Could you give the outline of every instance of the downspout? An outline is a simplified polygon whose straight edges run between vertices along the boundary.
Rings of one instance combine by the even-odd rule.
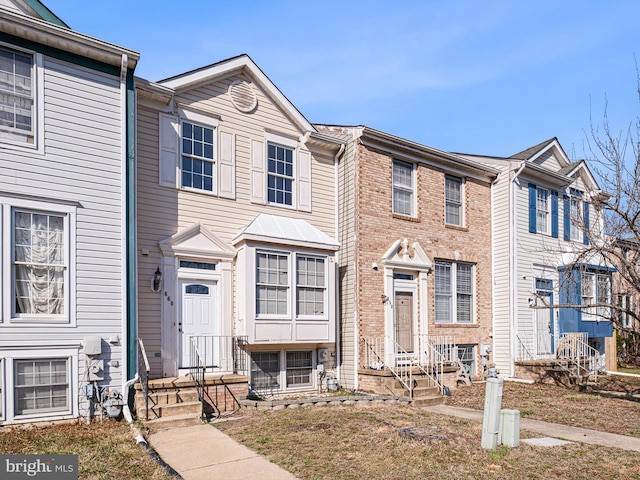
[[[340,282],[339,267],[341,259],[341,250],[337,252],[336,266],[335,305],[335,340],[336,350],[335,354],[336,364],[336,377],[340,385],[341,371],[341,320],[340,297]],[[339,159],[345,151],[345,144],[343,143],[334,157],[334,196],[335,200],[334,209],[334,220],[335,224],[334,231],[335,238],[339,240],[339,221],[338,217],[339,213],[339,184],[338,180],[339,174]],[[342,249],[342,244],[339,248]]]
[[[510,292],[509,304],[510,308],[509,345],[510,350],[509,371],[509,377],[513,378],[515,374],[516,340],[516,330],[517,304],[516,300],[517,296],[517,244],[516,240],[517,236],[516,212],[517,202],[516,191],[514,186],[517,179],[526,166],[526,160],[522,164],[513,175],[509,184],[509,193],[511,206],[509,206],[510,226],[509,238],[511,251],[509,256],[510,260],[509,272]]]
[[[135,92],[133,70],[128,68],[126,55],[123,55],[123,61],[121,73],[121,89],[123,93],[123,126],[125,142],[124,151],[126,161],[125,168],[125,229],[124,242],[126,265],[125,271],[126,285],[125,289],[126,307],[126,323],[123,341],[126,346],[126,353],[123,357],[123,374],[123,396],[127,395],[124,402],[133,403],[133,394],[129,390],[126,380],[134,379],[136,371],[136,354],[135,341],[137,334],[136,314],[137,302],[136,280],[137,276],[136,259],[137,238],[136,227],[136,181],[135,158]]]

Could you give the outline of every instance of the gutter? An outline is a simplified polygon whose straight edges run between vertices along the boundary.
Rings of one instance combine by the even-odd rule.
[[[121,64],[121,54],[127,55],[128,68],[134,69],[140,55],[136,52],[74,31],[67,28],[11,10],[0,8],[0,31],[47,46],[96,60],[119,68]]]

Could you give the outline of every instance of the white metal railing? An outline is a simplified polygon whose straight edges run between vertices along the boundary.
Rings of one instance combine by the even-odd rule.
[[[597,374],[604,368],[604,357],[599,351],[588,344],[588,334],[580,332],[561,334],[558,343],[557,355],[559,359],[570,361],[578,365],[583,369],[588,370],[589,374],[597,378]]]
[[[456,355],[456,347],[451,336],[434,336],[430,337],[425,335],[420,338],[421,348],[425,355],[418,355],[406,351],[393,339],[387,336],[373,337],[361,337],[363,357],[361,367],[376,370],[388,369],[400,382],[412,396],[414,384],[414,373],[425,375],[443,392],[444,388],[443,380],[444,366],[448,364],[454,365],[453,355]],[[386,361],[385,348],[386,344],[393,348],[393,360],[391,365]],[[434,343],[439,341],[443,343]]]
[[[516,357],[516,361],[527,361],[539,359],[532,354],[528,347],[528,344],[530,347],[531,343],[526,338],[522,338],[520,335],[516,335],[517,343]]]

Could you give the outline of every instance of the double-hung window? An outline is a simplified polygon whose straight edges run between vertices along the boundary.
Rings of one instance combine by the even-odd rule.
[[[292,206],[293,202],[294,166],[294,149],[283,145],[269,142],[267,149],[267,168],[268,176],[267,185],[268,203],[281,205]]]
[[[257,259],[256,300],[256,313],[258,316],[263,315],[274,315],[285,316],[289,311],[289,255],[271,252],[257,252]]]
[[[217,180],[216,179],[214,132],[213,128],[182,120],[181,151],[181,187],[187,189],[191,189],[215,193]]]
[[[472,264],[451,262],[436,259],[435,266],[435,323],[453,323],[466,324],[473,323],[474,287],[474,268]]]
[[[570,239],[573,241],[582,241],[582,230],[581,226],[582,220],[582,201],[578,197],[572,196],[570,199]]]
[[[392,204],[393,213],[396,214],[410,216],[415,216],[414,211],[414,164],[398,160],[393,160],[392,173],[393,195]]]
[[[549,190],[542,188],[537,188],[536,201],[536,229],[537,233],[548,234],[550,233],[550,213]]]
[[[297,316],[324,316],[326,309],[325,301],[326,295],[325,258],[298,254],[296,258],[297,264]]]
[[[463,205],[463,179],[461,178],[447,175],[445,178],[445,223],[449,225],[460,226],[464,226]]]
[[[62,317],[68,314],[65,307],[66,290],[68,289],[68,258],[65,232],[67,223],[66,215],[15,209],[13,213],[13,253],[12,258],[13,304],[13,317],[38,318],[42,316],[54,317]]]
[[[25,138],[29,141],[33,142],[34,126],[34,87],[33,76],[34,66],[33,55],[9,49],[2,47],[0,51],[0,129],[11,138]]]
[[[588,320],[603,320],[608,319],[609,307],[611,291],[610,276],[606,273],[583,272],[581,282],[581,301],[583,308],[583,319]]]

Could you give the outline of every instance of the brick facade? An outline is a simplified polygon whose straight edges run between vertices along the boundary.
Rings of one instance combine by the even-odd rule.
[[[362,336],[385,336],[384,307],[381,296],[384,291],[384,273],[382,268],[375,270],[371,267],[374,262],[379,264],[383,255],[395,241],[407,238],[410,244],[418,242],[430,260],[439,259],[473,264],[475,268],[474,323],[466,325],[449,325],[435,324],[434,279],[433,271],[429,272],[427,281],[428,291],[426,300],[419,297],[417,315],[421,315],[421,309],[427,308],[427,331],[417,333],[433,335],[452,335],[457,344],[490,344],[492,322],[491,257],[491,188],[489,182],[483,182],[462,174],[453,174],[464,178],[464,227],[445,226],[445,169],[417,162],[415,181],[417,197],[417,214],[414,219],[392,214],[392,162],[394,158],[405,159],[374,148],[358,144],[358,202],[357,233],[359,246],[357,254],[358,290],[360,301],[358,306],[359,332]],[[479,372],[481,363],[477,347],[476,364]],[[364,359],[360,351],[361,365]]]

